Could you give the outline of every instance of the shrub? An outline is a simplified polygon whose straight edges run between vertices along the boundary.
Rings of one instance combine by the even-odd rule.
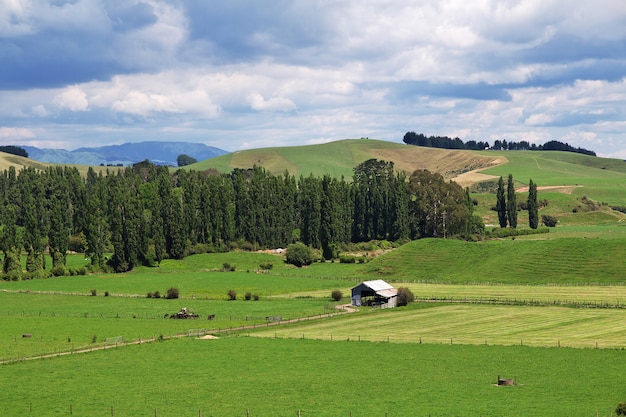
[[[179,297],[179,290],[177,289],[178,288],[172,287],[167,290],[165,298],[168,299],[178,299]]]
[[[157,290],[152,293],[152,297],[155,298],[161,298],[161,295],[159,291]],[[175,298],[179,298],[177,297],[179,296],[175,297]]]
[[[253,294],[253,296],[252,296],[254,301],[258,301],[259,299],[259,295],[257,294]]]
[[[104,293],[105,298],[106,297],[109,297],[110,295],[109,291],[107,289]]]
[[[273,269],[273,263],[267,262],[266,263],[262,263],[258,266],[263,270],[269,270]]]
[[[232,265],[231,265],[228,263],[223,263],[223,266],[222,271],[225,272],[232,272],[236,271],[236,266]]]
[[[228,295],[228,299],[232,301],[237,299],[237,294],[235,290],[229,290],[227,294]]]
[[[97,294],[97,290],[95,289],[91,289],[90,292],[91,296],[96,296]]]
[[[542,215],[542,221],[545,226],[550,227],[555,227],[557,224],[558,220],[556,217],[548,215]]]
[[[61,265],[57,265],[51,269],[51,274],[56,277],[63,276],[64,276],[67,274],[67,270],[65,266]]]
[[[343,295],[341,291],[339,290],[334,290],[331,292],[331,296],[334,301],[341,301],[341,300],[343,297]]]
[[[146,298],[152,298],[153,294],[152,292],[147,292],[146,294]]]
[[[352,264],[356,263],[356,258],[353,256],[341,256],[339,259],[340,263]]]
[[[616,409],[616,414],[619,415],[626,415],[626,402],[625,402],[618,404],[618,405]]]
[[[313,261],[313,253],[312,249],[301,242],[297,242],[288,246],[286,252],[286,263],[301,267],[306,265],[310,265]]]
[[[399,289],[398,287],[397,298],[397,305],[400,306],[405,306],[414,301],[415,299],[414,295],[411,290],[405,287],[400,287]]]
[[[250,301],[252,298],[252,294],[249,292],[247,292],[244,297],[246,301]]]

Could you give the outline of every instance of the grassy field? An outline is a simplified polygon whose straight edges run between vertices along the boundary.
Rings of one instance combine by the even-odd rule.
[[[352,179],[353,168],[364,161],[372,158],[394,162],[396,169],[410,173],[417,169],[425,169],[440,173],[446,177],[451,178],[466,170],[488,167],[499,161],[500,157],[487,154],[482,155],[468,151],[453,151],[412,146],[399,143],[366,139],[349,139],[318,145],[270,148],[241,151],[192,164],[184,168],[201,171],[211,168],[228,174],[235,168],[250,168],[255,165],[260,166],[275,174],[281,174],[286,170],[292,175],[296,176],[312,174],[316,176],[327,174],[338,178],[343,176],[347,179]]]
[[[539,347],[558,347],[593,348],[597,347],[622,349],[626,347],[626,311],[622,309],[579,309],[560,307],[541,307],[486,305],[461,305],[421,304],[409,309],[392,309],[381,312],[362,313],[311,322],[292,324],[280,328],[255,331],[252,335],[262,337],[297,338],[328,340],[356,340],[378,342],[441,344],[525,345]]]
[[[303,416],[484,416],[521,415],[548,416],[608,416],[626,395],[622,377],[625,370],[624,350],[444,345],[353,342],[333,342],[244,337],[230,337],[217,340],[199,340],[191,338],[17,364],[1,368],[3,381],[11,381],[9,389],[0,390],[0,415],[69,416],[70,406],[74,415],[107,416],[137,416],[296,416],[299,410]],[[495,387],[498,374],[505,378],[516,378],[518,386]]]
[[[370,277],[401,281],[422,281],[444,283],[496,283],[538,285],[543,284],[622,284],[626,275],[626,242],[623,238],[609,239],[589,239],[573,238],[549,239],[549,235],[542,235],[546,240],[499,240],[474,243],[456,240],[424,239],[409,243],[365,265],[362,270]]]

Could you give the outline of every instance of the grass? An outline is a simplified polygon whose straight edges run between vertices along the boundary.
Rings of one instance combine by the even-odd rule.
[[[262,299],[258,301],[233,301],[175,300],[117,297],[100,297],[0,292],[0,359],[6,360],[79,349],[101,346],[107,338],[122,336],[128,341],[150,338],[161,335],[170,336],[187,332],[191,329],[226,330],[241,326],[261,326],[267,324],[266,317],[280,317],[284,320],[335,312],[334,304],[329,298]],[[173,320],[164,318],[165,314],[171,314],[180,310],[184,305],[201,317],[196,320]],[[208,315],[215,315],[211,321],[207,320]],[[27,338],[21,337],[24,333],[32,336]]]
[[[626,395],[622,379],[626,362],[622,350],[569,349],[517,347],[338,342],[230,337],[217,340],[196,340],[191,338],[11,365],[2,368],[3,379],[11,382],[11,387],[0,391],[0,415],[26,415],[32,406],[32,414],[43,417],[69,414],[70,405],[76,415],[110,415],[112,407],[116,416],[236,416],[294,416],[300,411],[303,416],[370,416],[375,415],[414,416],[480,415],[485,416],[516,415],[573,416],[608,415]],[[500,387],[494,385],[498,376],[517,379],[518,386]]]
[[[579,309],[560,307],[545,307],[478,305],[449,305],[429,304],[425,305],[414,305],[409,309],[395,309],[358,314],[310,322],[293,324],[276,329],[259,330],[251,334],[261,337],[298,338],[329,340],[352,340],[403,343],[452,344],[526,345],[540,347],[552,347],[563,346],[579,348],[626,348],[626,311],[619,309]]]
[[[404,171],[409,174],[417,169],[428,169],[450,178],[461,172],[480,167],[489,167],[494,159],[492,155],[482,155],[467,151],[454,151],[405,145],[405,144],[369,139],[347,139],[318,145],[270,148],[241,151],[199,162],[184,168],[199,171],[212,168],[224,173],[229,173],[235,168],[250,168],[255,165],[262,166],[273,174],[281,174],[286,171],[297,177],[312,174],[320,177],[326,174],[338,178],[342,176],[350,181],[355,166],[371,158],[394,162],[396,169]]]
[[[377,278],[400,281],[420,281],[444,283],[495,283],[536,285],[551,284],[622,284],[626,275],[626,263],[617,261],[626,257],[626,241],[622,239],[564,239],[528,240],[508,240],[488,241],[475,243],[454,240],[426,239],[411,242],[365,265],[362,270],[371,279]]]
[[[558,186],[563,185],[580,186],[572,190],[573,195],[580,197],[584,195],[596,201],[617,205],[621,205],[626,199],[626,162],[619,160],[593,157],[566,152],[547,152],[525,151],[504,152],[482,151],[480,155],[503,155],[510,161],[508,163],[481,171],[482,173],[506,178],[511,173],[516,181],[520,181],[526,185],[531,178],[538,186]],[[540,199],[542,191],[538,192]]]

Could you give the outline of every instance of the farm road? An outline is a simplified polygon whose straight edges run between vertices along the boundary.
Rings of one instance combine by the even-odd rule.
[[[5,365],[20,362],[58,357],[109,349],[155,342],[158,341],[200,335],[195,333],[191,334],[189,332],[170,336],[154,337],[127,342],[108,344],[86,348],[79,349],[40,355],[0,361],[0,365]],[[261,327],[267,327],[284,325],[303,321],[316,320],[357,311],[350,304],[336,306],[337,312],[299,318],[269,322],[263,325],[252,325],[236,327],[225,329],[209,330],[203,331],[203,336],[219,334],[225,332],[241,331],[253,329],[257,329]]]

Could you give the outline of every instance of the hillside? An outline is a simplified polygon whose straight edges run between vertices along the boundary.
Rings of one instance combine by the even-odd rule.
[[[247,169],[255,165],[263,167],[271,173],[280,174],[286,170],[295,176],[312,174],[316,176],[327,174],[337,177],[351,178],[353,174],[353,167],[371,158],[393,161],[397,170],[401,170],[409,174],[417,169],[427,169],[433,172],[437,172],[450,179],[468,171],[487,168],[507,161],[499,155],[495,156],[468,151],[446,150],[413,146],[385,141],[366,139],[349,139],[317,145],[268,148],[240,151],[207,160],[188,166],[191,170],[205,170],[213,168],[225,173],[237,168]]]
[[[550,284],[582,284],[586,283],[609,284],[623,283],[623,278],[626,274],[626,263],[615,261],[624,258],[626,247],[624,237],[613,239],[589,239],[573,238],[549,239],[547,234],[545,240],[495,240],[475,243],[456,240],[432,239],[423,239],[411,242],[393,251],[375,259],[362,268],[362,272],[367,276],[362,279],[379,279],[444,283],[509,283],[534,285],[545,284],[548,276]]]

